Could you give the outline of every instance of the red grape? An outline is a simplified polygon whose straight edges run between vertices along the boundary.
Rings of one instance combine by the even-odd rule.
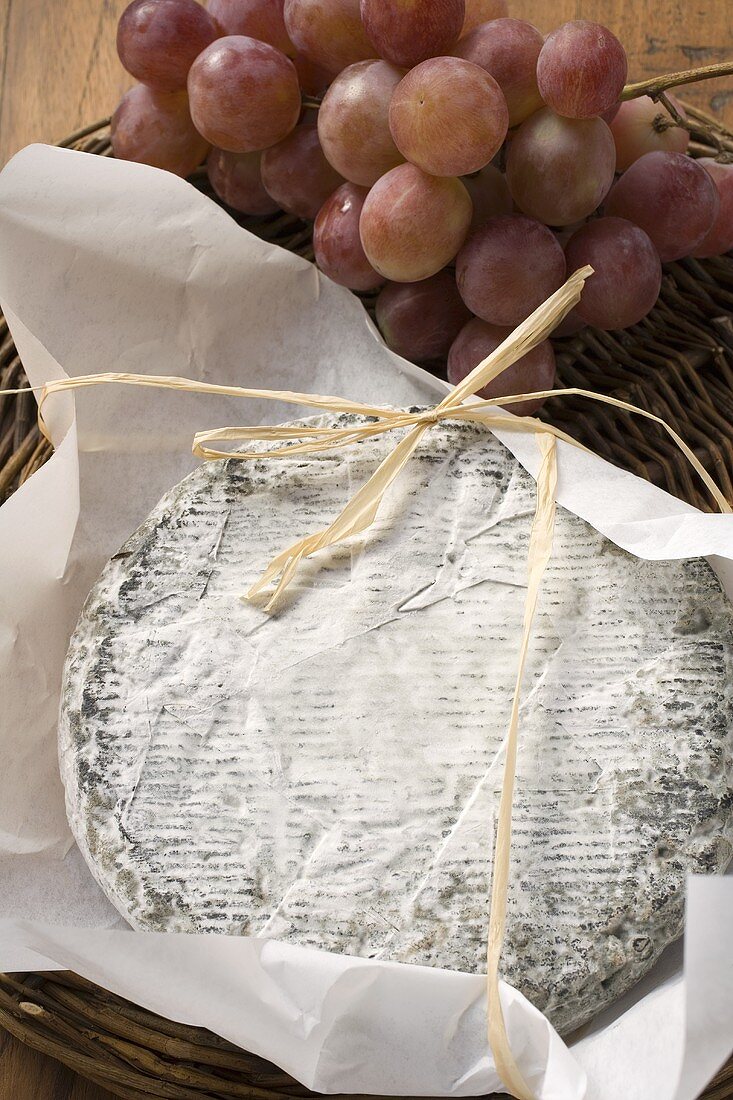
[[[463,184],[457,178],[441,178],[428,175],[412,164],[403,164],[391,170],[372,187],[364,203],[360,221],[360,235],[365,252],[372,266],[387,278],[399,282],[414,282],[433,275],[453,259],[464,241],[472,215],[471,200]]]
[[[363,249],[359,232],[359,219],[368,190],[346,181],[326,201],[317,215],[314,226],[313,245],[317,265],[332,281],[356,291],[374,290],[386,281],[370,264]]]
[[[140,81],[159,90],[169,91],[185,90],[189,69],[198,55],[218,37],[218,29],[205,9],[194,0],[133,0],[121,15],[117,32],[117,50],[124,68]]]
[[[296,71],[292,63],[282,52],[267,44],[245,36],[228,36],[218,40],[201,53],[190,69],[188,85],[192,116],[197,129],[214,145],[232,152],[250,152],[264,149],[282,140],[296,125],[301,109],[301,98]]]
[[[697,163],[704,167],[713,180],[719,195],[719,209],[718,214],[711,228],[701,242],[696,246],[691,255],[700,258],[721,255],[733,248],[733,165],[719,163],[711,158],[700,158]]]
[[[567,244],[565,253],[569,272],[590,264],[594,269],[594,275],[586,282],[580,301],[575,309],[579,317],[600,329],[622,329],[637,323],[652,309],[659,295],[662,273],[658,254],[647,234],[629,221],[615,217],[604,217],[590,221],[576,232]]]
[[[442,270],[430,278],[415,283],[389,283],[379,294],[376,304],[376,319],[386,343],[398,355],[418,363],[445,357],[458,333],[470,317],[470,313],[459,295],[454,278],[448,270]]]
[[[345,178],[362,185],[369,186],[404,159],[395,145],[389,126],[389,105],[395,89],[404,75],[402,70],[383,60],[368,60],[349,66],[335,78],[324,98],[318,113],[318,130],[325,154],[330,162]]]
[[[465,16],[461,36],[464,36],[477,27],[479,24],[508,16],[508,9],[507,0],[465,0]]]
[[[477,171],[488,163],[501,146],[507,133],[508,117],[506,102],[496,81],[481,67],[461,58],[436,57],[423,62],[408,73],[395,90],[389,110],[389,124],[397,147],[407,159],[428,173],[440,176],[457,176]]]
[[[554,353],[549,340],[545,340],[508,368],[478,392],[478,396],[489,399],[517,394],[548,390],[553,387],[556,368]],[[478,318],[474,318],[465,325],[451,347],[448,358],[448,379],[454,386],[461,381],[511,334],[512,329],[491,325]],[[506,406],[513,414],[525,416],[532,415],[543,405],[543,398],[520,402]]]
[[[326,92],[333,75],[300,53],[290,58],[296,69],[300,85],[304,93],[309,96],[320,97]]]
[[[575,223],[558,228],[553,229],[554,235],[561,247],[564,249],[570,239],[581,227],[587,223],[587,219],[584,218]]]
[[[516,326],[560,287],[565,277],[566,266],[562,248],[551,231],[539,222],[517,213],[494,217],[468,239],[456,257],[456,280],[461,296],[472,313],[495,325]]]
[[[645,95],[622,103],[610,124],[616,148],[616,171],[625,171],[633,162],[646,153],[656,150],[685,153],[689,144],[689,135],[687,131],[676,125],[668,111]],[[679,113],[685,118],[684,108],[669,95]]]
[[[625,84],[628,69],[626,54],[621,44],[612,32],[598,23],[579,20],[563,24],[548,36],[541,50],[537,67],[537,79],[540,92],[546,103],[559,114],[573,118],[588,118],[600,115],[615,104]]]
[[[409,68],[431,57],[448,53],[457,40],[463,27],[465,12],[465,0],[361,0],[360,6],[362,22],[369,38],[374,44],[380,56],[400,66]]]
[[[685,154],[671,152],[650,152],[637,159],[610,190],[605,206],[605,214],[627,219],[646,231],[664,263],[690,255],[714,225],[720,205],[717,191],[712,179],[706,170]]]
[[[507,103],[510,127],[514,127],[543,105],[536,79],[537,60],[544,41],[542,34],[531,24],[522,20],[505,18],[482,24],[461,40],[454,51],[456,55],[480,65],[496,80],[504,95]]]
[[[468,191],[473,203],[473,213],[470,231],[475,233],[488,219],[498,215],[511,213],[513,209],[513,202],[505,176],[494,165],[488,165],[478,173],[463,178],[463,182]]]
[[[160,92],[143,85],[136,85],[124,96],[111,118],[111,139],[114,156],[118,159],[141,162],[185,177],[192,173],[205,159],[209,146],[195,128],[190,116],[186,92]]]
[[[552,333],[553,338],[569,337],[576,334],[587,326],[587,322],[579,316],[576,309],[572,308],[566,315],[557,325]]]
[[[576,222],[592,213],[603,199],[613,182],[615,161],[615,148],[609,126],[599,118],[580,120],[564,118],[545,108],[535,113],[521,125],[509,144],[507,156],[507,180],[514,200],[523,212],[547,224],[561,226]]]
[[[323,203],[344,180],[326,159],[320,144],[315,122],[304,122],[299,125],[282,141],[268,149],[262,155],[262,180],[266,190],[286,211],[308,219],[315,218]]]
[[[368,39],[360,18],[359,0],[285,0],[284,16],[288,34],[299,51],[332,74],[336,74],[346,67],[358,61],[373,58],[376,51]]]
[[[273,213],[279,210],[280,206],[265,190],[261,176],[261,152],[233,153],[218,149],[212,149],[207,162],[208,177],[214,191],[221,200],[235,210],[252,215],[263,215]]]
[[[208,0],[207,10],[224,35],[246,36],[268,43],[290,56],[296,52],[286,30],[283,12],[284,0]]]

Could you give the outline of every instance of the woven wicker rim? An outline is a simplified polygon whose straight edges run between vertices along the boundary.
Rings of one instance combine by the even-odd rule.
[[[52,1057],[117,1096],[138,1100],[200,1100],[204,1098],[270,1100],[315,1096],[275,1066],[206,1031],[170,1022],[74,975],[66,972],[0,975],[0,1026],[29,1046]],[[665,266],[661,299],[647,319],[626,332],[608,333],[587,329],[569,340],[556,341],[559,386],[579,385],[623,398],[665,418],[688,441],[733,503],[733,257],[706,261],[687,260]],[[677,450],[658,432],[628,414],[579,399],[550,400],[542,414],[593,448],[596,452],[706,510],[712,506]],[[51,449],[37,432],[34,399],[29,392],[0,403],[0,503],[48,459]],[[286,213],[250,219],[233,213],[239,222],[260,236],[312,259],[311,226]],[[0,317],[0,390],[23,385],[26,377],[4,320]],[[101,155],[111,155],[107,120],[77,131],[59,145]],[[733,1098],[733,1058],[704,1093],[705,1100]],[[695,155],[714,155],[701,130],[690,147]],[[210,195],[204,172],[198,172],[191,182]],[[373,296],[364,295],[365,306],[372,310]]]

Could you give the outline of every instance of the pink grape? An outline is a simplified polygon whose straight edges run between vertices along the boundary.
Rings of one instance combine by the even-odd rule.
[[[366,186],[372,185],[385,173],[405,160],[396,146],[389,127],[389,105],[393,94],[404,74],[402,70],[383,60],[367,60],[347,67],[336,77],[325,95],[318,113],[318,130],[325,154],[332,165],[346,178],[353,182]]]
[[[284,12],[286,29],[297,50],[334,75],[357,61],[374,58],[376,51],[366,34],[360,18],[359,0],[285,0]]]
[[[117,32],[117,50],[123,67],[138,80],[158,90],[168,91],[185,90],[189,70],[198,55],[218,37],[218,29],[205,9],[193,0],[133,0],[121,15]]]
[[[245,36],[228,36],[218,40],[202,52],[191,67],[188,85],[192,116],[197,129],[214,145],[232,152],[250,152],[264,149],[282,140],[296,125],[301,109],[301,98],[296,71],[292,63],[282,52],[267,44]]]
[[[346,181],[324,203],[315,219],[313,240],[314,252],[317,265],[333,281],[352,290],[364,292],[375,289],[383,284],[385,280],[370,264],[363,249],[359,232],[359,223],[367,189]]]
[[[711,228],[703,239],[691,253],[694,257],[705,258],[724,254],[733,248],[733,164],[722,164],[711,158],[701,158],[696,162],[703,167],[711,177],[717,189],[719,198],[719,209],[718,214]]]
[[[536,74],[537,62],[544,40],[538,29],[524,20],[504,18],[482,24],[461,40],[454,51],[455,55],[480,65],[496,80],[504,95],[508,109],[510,127],[515,127],[542,106],[543,102],[538,90]]]
[[[646,233],[632,222],[616,217],[604,217],[590,221],[575,233],[566,246],[565,253],[569,272],[590,264],[594,269],[594,274],[586,283],[580,300],[575,309],[580,318],[600,329],[623,329],[637,323],[648,314],[656,302],[661,288],[662,269],[657,251]]]
[[[479,172],[463,178],[463,182],[468,191],[473,203],[473,213],[470,230],[471,234],[481,227],[488,219],[501,214],[510,214],[513,209],[513,202],[505,176],[494,165],[488,165]]]
[[[553,387],[556,369],[554,353],[549,340],[545,340],[504,371],[478,392],[478,396],[488,399],[524,393],[548,390]],[[448,358],[448,379],[454,386],[461,381],[511,334],[512,329],[492,325],[478,318],[474,318],[463,327],[451,347]],[[545,399],[539,398],[507,405],[507,409],[517,415],[526,416],[533,415],[543,404]]]
[[[660,104],[654,102],[650,97],[643,96],[619,104],[616,114],[610,124],[616,148],[616,167],[619,172],[624,171],[637,159],[647,153],[655,150],[685,153],[689,144],[689,135],[687,131],[676,125],[668,111]],[[685,118],[684,108],[673,97],[668,96],[679,113]]]
[[[320,97],[325,93],[332,79],[332,75],[308,58],[301,54],[295,54],[291,59],[295,67],[302,90],[307,96]]]
[[[718,214],[720,202],[715,184],[706,170],[685,154],[658,151],[648,153],[636,160],[611,189],[605,204],[606,215],[628,219],[646,232],[655,246],[663,263],[690,255],[711,229]]]
[[[321,147],[315,122],[304,122],[299,125],[282,141],[268,149],[262,155],[262,179],[266,190],[280,205],[283,209],[300,217],[311,219],[315,217],[325,201],[344,180],[327,161]]]
[[[389,280],[401,282],[415,282],[435,274],[454,258],[466,237],[472,214],[472,203],[464,185],[457,178],[441,178],[428,175],[412,164],[403,164],[391,170],[372,187],[364,203],[360,221],[360,235],[365,252],[372,266]]]
[[[564,282],[566,267],[563,251],[552,232],[538,221],[518,214],[507,214],[489,219],[483,227],[469,237],[456,257],[456,279],[459,292],[471,312],[494,325],[516,326],[549,297]]]
[[[111,119],[111,140],[114,155],[117,159],[135,161],[163,169],[184,177],[190,175],[205,159],[209,147],[207,141],[196,131],[190,116],[186,92],[160,92],[141,84],[132,88],[122,99]]]
[[[261,152],[233,153],[218,149],[212,149],[207,162],[208,177],[214,191],[223,202],[235,210],[252,215],[262,215],[274,213],[280,209],[279,204],[267,193],[262,182],[261,171]]]
[[[388,283],[380,293],[376,303],[376,320],[388,347],[399,355],[417,363],[445,357],[458,333],[470,318],[470,313],[459,295],[453,275],[444,269],[428,279],[411,283]]]
[[[507,133],[508,113],[505,99],[496,81],[481,67],[461,58],[435,57],[421,63],[406,75],[395,90],[389,110],[389,125],[397,147],[406,158],[429,174],[444,176],[464,175],[481,169],[489,162],[501,146]]]
[[[537,68],[537,79],[540,93],[547,104],[559,114],[573,118],[588,118],[600,115],[615,104],[625,84],[628,66],[626,54],[621,44],[612,32],[598,23],[579,20],[563,24],[548,36],[540,53]]]
[[[465,15],[463,27],[461,31],[461,38],[481,24],[493,20],[506,17],[508,13],[507,0],[465,0]]]
[[[284,0],[209,0],[207,7],[208,13],[225,35],[247,36],[268,43],[290,56],[294,54],[295,50],[286,30],[283,11]]]
[[[508,184],[515,202],[523,212],[549,225],[563,226],[578,221],[592,213],[604,198],[613,182],[615,162],[615,148],[609,126],[599,118],[580,120],[564,118],[545,108],[530,116],[513,136],[508,148],[506,172]]]
[[[409,68],[431,57],[448,53],[457,40],[463,27],[465,12],[465,0],[361,0],[360,7],[362,21],[368,37],[374,44],[380,57],[400,66]]]

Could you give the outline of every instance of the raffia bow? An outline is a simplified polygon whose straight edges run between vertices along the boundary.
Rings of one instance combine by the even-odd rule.
[[[552,552],[557,478],[556,439],[586,450],[580,443],[556,427],[531,417],[507,417],[496,409],[535,397],[582,396],[620,408],[655,422],[667,432],[697,472],[723,513],[733,511],[722,492],[680,436],[660,417],[618,399],[576,387],[464,402],[547,337],[570,309],[579,301],[583,285],[593,268],[586,267],[575,272],[560,289],[526,319],[516,330],[433,408],[414,412],[374,406],[338,397],[210,384],[183,378],[116,373],[98,374],[53,381],[40,388],[39,425],[48,438],[42,415],[45,401],[54,393],[101,384],[122,384],[284,402],[334,413],[356,414],[369,419],[346,427],[288,426],[230,427],[199,432],[194,437],[193,454],[206,460],[228,459],[255,460],[311,454],[347,446],[400,428],[408,431],[328,527],[302,538],[276,556],[246,594],[252,600],[274,581],[276,586],[265,607],[270,611],[292,579],[302,559],[366,530],[375,520],[380,503],[432,425],[446,418],[535,434],[542,458],[537,480],[537,498],[528,554],[528,580],[523,627],[509,726],[505,743],[505,762],[495,841],[487,949],[487,1000],[488,1038],[498,1072],[511,1094],[521,1100],[535,1100],[511,1052],[499,996],[499,966],[505,930],[521,685],[542,576]],[[267,450],[220,450],[211,444],[255,440],[284,444]]]

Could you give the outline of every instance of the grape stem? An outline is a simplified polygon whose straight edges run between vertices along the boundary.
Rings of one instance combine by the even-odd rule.
[[[670,117],[669,125],[675,125],[686,130],[693,136],[703,135],[705,141],[717,151],[718,159],[729,159],[733,149],[727,131],[721,137],[721,128],[715,120],[691,109],[692,122],[680,113],[666,93],[668,89],[711,78],[733,74],[733,62],[725,62],[693,69],[671,73],[626,85],[618,99],[624,101],[646,95],[661,105],[667,112]]]
[[[675,125],[685,130],[693,136],[702,133],[705,137],[715,148],[719,158],[730,152],[733,147],[720,136],[713,127],[699,120],[692,123],[678,111],[672,100],[664,92],[660,92],[657,97],[657,101],[665,108],[673,121],[668,125]]]
[[[707,79],[729,75],[733,75],[733,62],[724,62],[706,66],[667,74],[628,84],[623,88],[619,100],[624,101],[646,95],[656,101],[662,94],[671,88]]]
[[[718,132],[727,138],[733,139],[733,131],[728,129],[717,119],[713,116],[706,113],[696,106],[687,103],[685,106],[686,113],[693,119],[712,126],[716,128]]]

